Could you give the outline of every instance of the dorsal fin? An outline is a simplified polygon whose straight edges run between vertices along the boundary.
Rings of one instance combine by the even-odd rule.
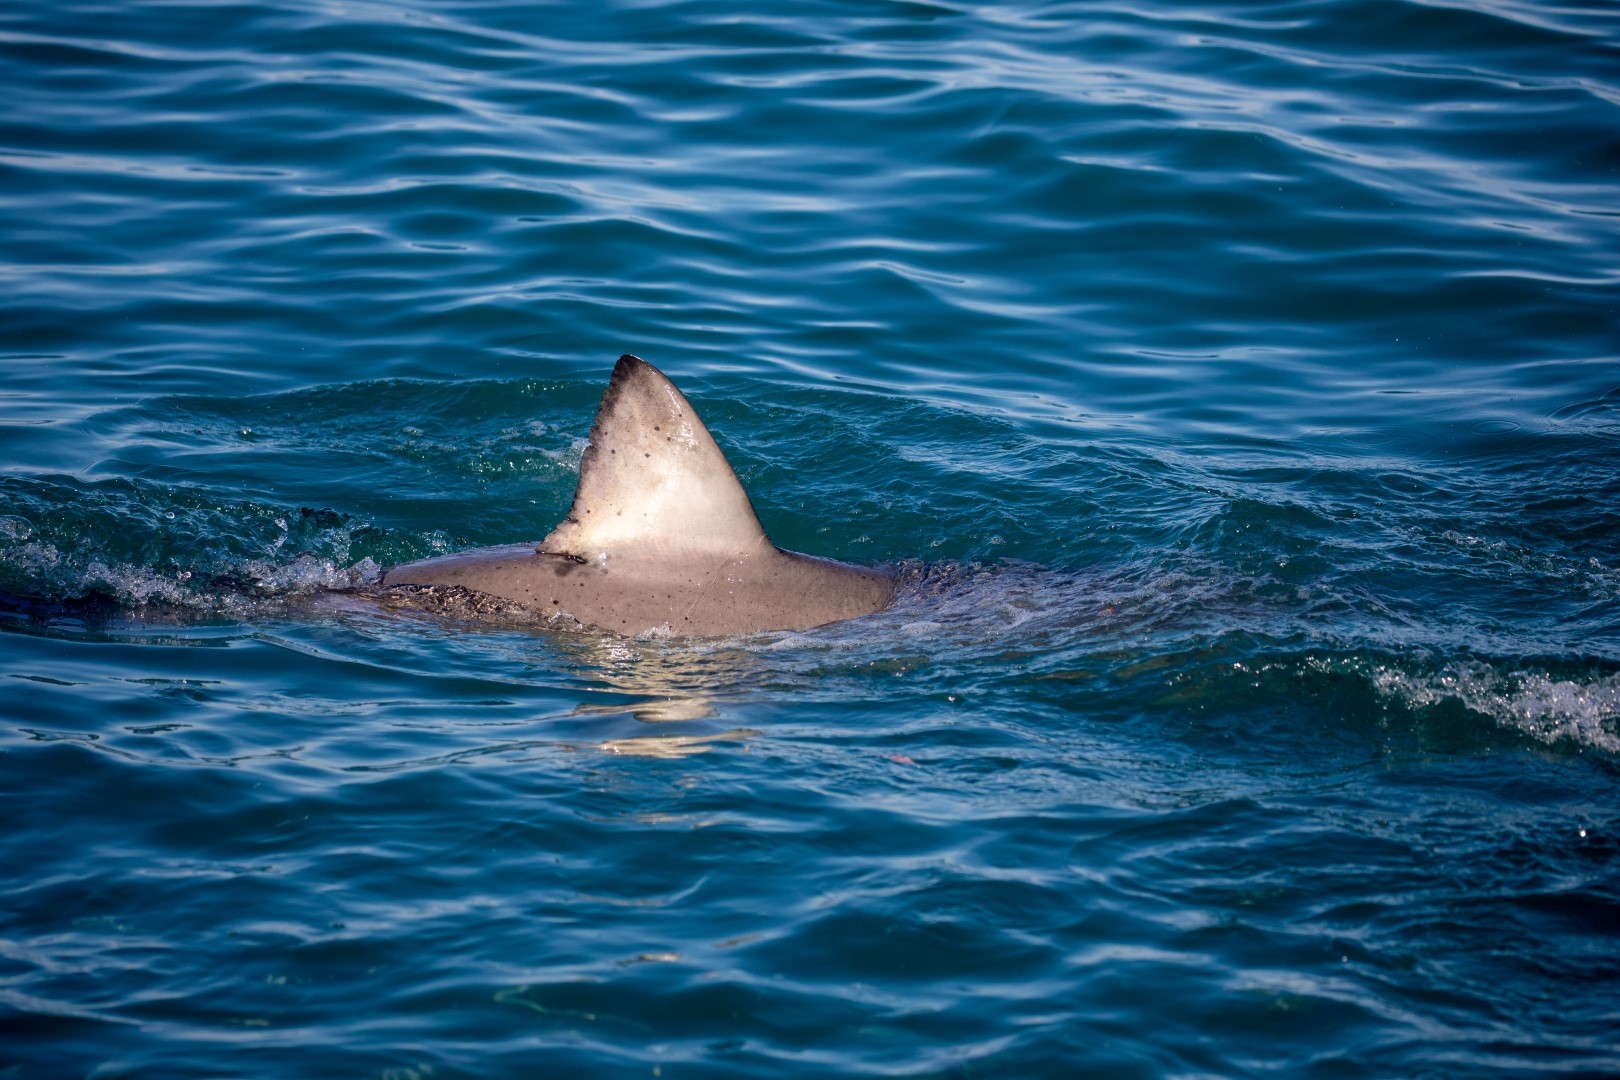
[[[742,556],[771,547],[745,492],[725,457],[689,402],[661,372],[640,358],[626,354],[618,360],[594,421],[581,463],[579,483],[569,515],[537,546],[539,551],[583,559],[675,549]]]

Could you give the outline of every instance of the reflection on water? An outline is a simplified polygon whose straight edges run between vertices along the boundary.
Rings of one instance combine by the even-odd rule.
[[[651,735],[614,739],[597,744],[594,748],[612,754],[664,758],[684,757],[714,749],[722,743],[740,743],[763,734],[760,730],[739,728],[708,735]]]

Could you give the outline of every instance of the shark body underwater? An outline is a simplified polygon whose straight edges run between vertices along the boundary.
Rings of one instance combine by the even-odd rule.
[[[894,599],[894,579],[890,573],[779,549],[769,540],[736,474],[690,403],[662,372],[636,356],[619,358],[598,410],[581,463],[577,490],[569,514],[540,542],[479,549],[391,567],[381,579],[386,591],[415,606],[441,601],[441,609],[459,614],[536,619],[554,628],[635,635],[716,636],[779,630],[800,630],[881,611]]]

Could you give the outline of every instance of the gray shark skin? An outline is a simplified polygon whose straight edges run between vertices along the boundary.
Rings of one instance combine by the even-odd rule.
[[[556,629],[595,630],[625,635],[718,636],[777,630],[799,630],[882,611],[894,597],[894,581],[888,573],[778,549],[768,539],[735,473],[690,403],[660,371],[632,354],[619,358],[596,416],[581,464],[579,482],[570,513],[539,543],[488,548],[392,567],[381,583],[404,592],[455,597],[462,615],[538,618]]]

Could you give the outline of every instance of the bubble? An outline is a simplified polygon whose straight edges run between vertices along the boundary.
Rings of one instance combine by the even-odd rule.
[[[13,515],[0,516],[0,537],[7,539],[21,541],[28,540],[34,535],[35,529],[32,523],[25,518]]]

